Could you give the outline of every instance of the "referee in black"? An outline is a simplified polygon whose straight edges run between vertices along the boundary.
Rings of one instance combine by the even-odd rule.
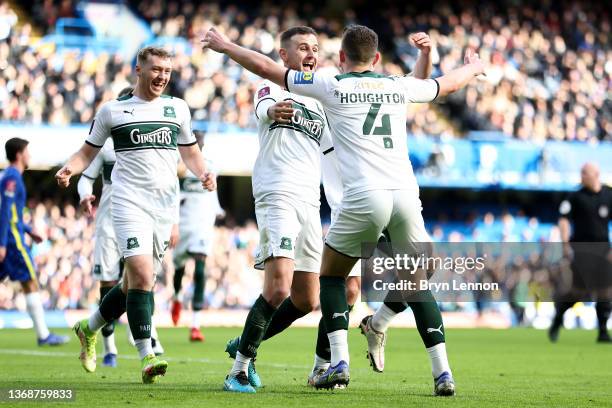
[[[555,302],[556,313],[549,331],[549,337],[552,342],[556,342],[563,323],[563,314],[579,300],[586,300],[593,296],[597,299],[596,308],[599,330],[597,341],[603,343],[612,343],[607,327],[607,323],[612,308],[610,292],[612,284],[611,256],[608,225],[612,208],[612,189],[600,183],[598,166],[593,163],[586,163],[581,170],[581,189],[573,193],[561,203],[559,225],[562,240],[564,244],[564,252],[572,258],[571,266],[573,278],[572,291],[564,301]],[[572,226],[572,232],[570,237],[570,221]]]

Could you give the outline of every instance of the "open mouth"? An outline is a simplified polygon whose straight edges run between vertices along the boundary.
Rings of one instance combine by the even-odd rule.
[[[163,81],[153,81],[152,84],[152,88],[156,91],[160,92],[163,91],[165,84],[165,82]]]
[[[315,63],[313,62],[305,62],[302,64],[303,70],[304,71],[313,71],[315,66]]]

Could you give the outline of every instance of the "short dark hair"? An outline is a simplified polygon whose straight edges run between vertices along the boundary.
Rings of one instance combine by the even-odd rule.
[[[349,60],[356,63],[368,63],[373,60],[378,50],[378,36],[373,30],[365,26],[359,25],[350,25],[345,28],[342,39],[341,48],[344,52]]]
[[[288,29],[281,33],[280,39],[281,47],[283,48],[287,48],[289,42],[293,36],[298,35],[307,35],[311,34],[312,35],[317,36],[317,32],[313,28],[306,26],[296,26]]]
[[[27,140],[15,137],[8,140],[5,144],[5,148],[6,156],[9,162],[15,162],[17,159],[17,154],[23,152],[29,143]]]
[[[152,46],[148,46],[143,48],[138,52],[137,57],[137,63],[140,65],[144,64],[148,59],[149,56],[152,55],[157,56],[163,58],[172,58],[172,54],[164,48]]]

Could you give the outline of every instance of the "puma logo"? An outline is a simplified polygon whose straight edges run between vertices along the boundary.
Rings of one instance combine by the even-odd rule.
[[[426,332],[429,334],[429,333],[438,332],[442,335],[443,335],[442,328],[443,325],[442,324],[437,328],[427,328]]]
[[[348,315],[349,311],[348,310],[342,313],[333,313],[332,319],[334,319],[338,317],[344,317],[348,322]]]
[[[134,113],[134,107],[131,111],[123,110],[123,113],[131,114],[133,117]]]

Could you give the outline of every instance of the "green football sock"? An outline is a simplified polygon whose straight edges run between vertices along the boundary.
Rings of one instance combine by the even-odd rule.
[[[240,340],[239,348],[238,349],[241,354],[247,357],[253,358],[257,355],[257,350],[261,342],[266,329],[270,322],[275,311],[275,308],[273,307],[260,295],[251,309],[247,317],[243,331]]]
[[[182,280],[184,273],[184,267],[179,267],[181,268],[176,268],[175,271],[173,279],[173,282],[174,292],[177,297],[182,288]]]
[[[204,304],[205,284],[205,261],[201,259],[196,259],[195,263],[194,278],[194,291],[192,303],[192,307],[194,311],[198,311],[203,309]]]
[[[331,358],[331,353],[329,341],[325,327],[323,316],[319,322],[318,328],[316,348],[315,352],[320,358],[329,361]],[[349,313],[353,310],[354,305],[348,305]]]
[[[315,352],[317,356],[318,356],[322,359],[330,361],[331,357],[331,353],[329,341],[327,334],[323,317],[321,317],[318,327],[317,339]]]
[[[127,296],[127,312],[130,329],[135,340],[145,339],[151,337],[151,320],[152,292],[136,289],[129,289]]]
[[[339,330],[348,330],[348,306],[346,296],[346,279],[343,277],[320,276],[320,301],[321,309],[327,334]]]
[[[283,301],[274,314],[266,330],[262,340],[266,340],[281,332],[287,328],[296,320],[306,315],[308,313],[305,313],[296,307],[293,303],[290,296]]]
[[[109,290],[101,300],[99,308],[100,313],[106,322],[110,322],[119,318],[126,310],[126,296],[121,289],[121,284],[118,284]]]
[[[155,300],[154,293],[153,291],[149,291],[149,304],[151,317],[154,314],[155,310]]]
[[[107,321],[106,325],[102,327],[101,332],[104,337],[108,337],[114,333],[114,321],[116,320],[110,320],[112,321]],[[107,293],[111,291],[113,287],[111,287],[105,286],[107,287],[100,286],[100,301],[104,298]]]
[[[389,291],[386,296],[384,302],[384,303],[389,309],[393,311],[397,314],[401,313],[407,309],[407,305],[403,302],[401,302],[395,301],[397,297],[397,296],[393,291]]]
[[[445,333],[441,314],[437,303],[430,290],[419,292],[411,299],[407,302],[413,312],[418,331],[426,348],[434,347],[437,344],[445,342]]]

